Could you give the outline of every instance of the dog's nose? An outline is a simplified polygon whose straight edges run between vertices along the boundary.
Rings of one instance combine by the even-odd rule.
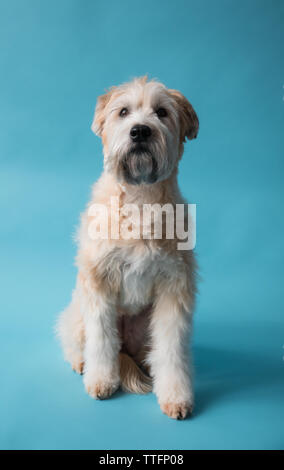
[[[149,136],[150,138],[151,132],[151,130],[149,126],[143,125],[135,125],[130,131],[130,136],[133,142],[141,142],[146,141]]]

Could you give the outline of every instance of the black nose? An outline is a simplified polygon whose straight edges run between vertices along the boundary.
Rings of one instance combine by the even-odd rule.
[[[133,142],[141,142],[146,141],[149,136],[150,138],[151,132],[151,130],[149,126],[143,125],[135,125],[130,131],[130,136]]]

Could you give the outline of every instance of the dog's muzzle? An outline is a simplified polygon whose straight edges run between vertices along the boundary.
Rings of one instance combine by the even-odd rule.
[[[156,158],[154,157],[148,149],[140,146],[136,146],[131,149],[129,153],[126,154],[121,163],[123,176],[126,182],[130,184],[152,184],[156,182],[158,177],[158,167]]]

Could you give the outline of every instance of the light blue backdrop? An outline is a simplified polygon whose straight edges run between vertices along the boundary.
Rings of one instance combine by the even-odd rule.
[[[124,448],[156,449],[283,448],[284,336],[283,313],[283,164],[284,87],[283,43],[284,1],[243,0],[155,1],[35,0],[0,0],[0,56],[1,260],[1,371],[0,404],[1,448],[66,449]],[[89,130],[96,98],[106,87],[146,73],[158,78],[169,87],[180,89],[192,102],[200,118],[200,137],[187,145],[180,169],[180,185],[185,196],[197,205],[197,251],[203,279],[196,313],[194,347],[196,370],[196,410],[193,419],[177,423],[162,415],[153,395],[139,396],[119,394],[109,401],[95,402],[85,394],[81,378],[73,374],[64,362],[53,332],[56,315],[69,301],[76,273],[73,263],[75,248],[71,236],[89,196],[91,183],[100,175],[102,167],[101,143]]]

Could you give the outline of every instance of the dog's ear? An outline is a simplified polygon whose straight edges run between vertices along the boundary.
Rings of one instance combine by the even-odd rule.
[[[170,89],[169,92],[171,96],[175,99],[177,106],[179,114],[180,122],[180,131],[181,135],[180,136],[181,142],[185,142],[186,138],[193,139],[197,137],[199,126],[199,121],[197,115],[192,106],[182,93],[178,92],[180,91]]]
[[[103,128],[105,120],[105,108],[111,97],[113,93],[113,87],[106,93],[98,97],[93,120],[91,127],[92,131],[97,135],[100,137],[102,136]]]

